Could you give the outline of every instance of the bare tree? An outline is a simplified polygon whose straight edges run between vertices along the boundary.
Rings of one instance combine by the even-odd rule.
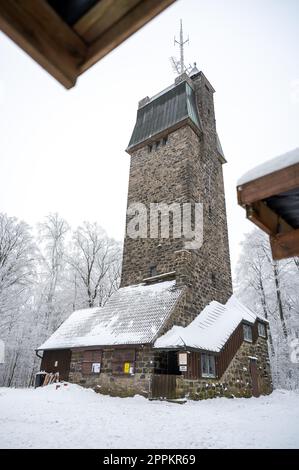
[[[111,293],[118,287],[119,279],[120,253],[120,248],[118,243],[108,237],[101,227],[96,223],[90,223],[86,222],[74,232],[73,237],[72,250],[69,259],[69,263],[73,270],[73,276],[76,281],[76,286],[77,292],[80,288],[81,296],[80,303],[82,307],[86,306],[90,307],[103,305]]]
[[[62,279],[64,275],[64,270],[66,263],[66,254],[65,249],[66,237],[70,229],[66,221],[56,213],[50,213],[43,222],[38,225],[40,249],[40,259],[41,271],[40,275],[41,285],[43,286],[41,300],[43,304],[45,315],[45,329],[48,334],[50,326],[50,334],[52,329],[50,325],[57,326],[60,322],[60,318],[55,318],[59,313],[55,309],[59,303],[55,298],[58,289],[61,289]]]
[[[35,247],[28,225],[23,222],[19,222],[16,218],[7,216],[6,214],[0,213],[0,325],[1,329],[5,328],[11,328],[11,323],[18,306],[24,304],[30,294],[29,289],[32,283],[35,273]]]
[[[32,301],[32,290],[35,280],[35,276],[36,272],[35,268],[36,248],[32,237],[28,225],[4,214],[0,212],[0,337],[5,343],[5,364],[0,375],[0,382],[4,385],[11,385],[14,380],[20,357],[20,351],[22,347],[22,333],[26,324],[29,319],[28,315]]]
[[[35,356],[34,350],[57,329],[73,310],[80,308],[104,305],[106,301],[118,287],[120,275],[121,251],[118,243],[108,238],[104,231],[96,224],[85,223],[74,232],[72,238],[68,223],[57,214],[50,214],[38,226],[36,241],[32,238],[29,226],[15,219],[0,213],[0,339],[5,340],[5,365],[0,367],[0,385],[9,386],[27,386],[31,384],[40,365],[40,359]]]

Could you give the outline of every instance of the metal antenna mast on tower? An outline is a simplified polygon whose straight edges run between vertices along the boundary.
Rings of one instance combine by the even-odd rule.
[[[179,44],[180,50],[180,73],[184,73],[185,69],[184,60],[184,45],[189,42],[189,36],[188,39],[184,41],[182,19],[180,19],[180,39],[178,42],[175,37],[174,40],[174,44]]]
[[[184,45],[189,42],[189,37],[185,40],[184,41],[183,28],[182,19],[180,19],[180,38],[178,42],[174,36],[174,45],[178,44],[180,48],[180,60],[178,60],[174,57],[171,57],[171,60],[174,71],[179,74],[179,75],[184,73],[187,69],[187,68],[184,63]]]

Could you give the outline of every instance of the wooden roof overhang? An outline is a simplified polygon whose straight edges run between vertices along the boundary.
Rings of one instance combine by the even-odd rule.
[[[273,259],[278,260],[284,259],[290,257],[299,256],[299,162],[240,185],[237,188],[237,192],[238,202],[246,211],[247,218],[255,224],[270,236],[270,240]]]
[[[125,40],[175,1],[174,0],[49,0],[6,0],[0,2],[0,29],[63,85],[68,89],[74,86],[78,77]]]

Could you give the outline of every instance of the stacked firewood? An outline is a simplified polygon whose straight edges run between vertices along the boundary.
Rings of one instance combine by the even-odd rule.
[[[50,384],[59,382],[59,372],[55,372],[57,373],[46,373],[42,386],[50,385]]]

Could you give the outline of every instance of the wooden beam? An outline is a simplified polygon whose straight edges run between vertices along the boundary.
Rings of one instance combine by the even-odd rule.
[[[288,224],[284,219],[277,214],[271,209],[262,201],[258,201],[246,207],[247,218],[257,225],[257,226],[270,235],[275,235],[279,233],[285,233],[293,231],[293,227]]]
[[[176,0],[142,0],[113,26],[104,33],[94,42],[90,45],[87,57],[81,67],[81,74],[111,51],[143,26]]]
[[[275,236],[271,236],[270,239],[272,254],[274,260],[279,260],[291,257],[299,256],[299,228],[290,232],[282,234],[278,234]]]
[[[253,202],[262,200],[268,197],[282,193],[299,187],[299,163],[297,163],[288,167],[241,185],[237,186],[238,202],[241,206],[252,204]]]
[[[139,3],[140,3],[144,0],[101,0],[82,17],[78,21],[72,28],[89,44],[95,41],[102,34],[117,22]]]
[[[83,62],[87,54],[87,47],[82,40],[56,13],[45,0],[6,0],[0,2],[0,29],[5,33],[63,85],[67,88],[74,86],[77,77],[79,73],[79,64]]]

